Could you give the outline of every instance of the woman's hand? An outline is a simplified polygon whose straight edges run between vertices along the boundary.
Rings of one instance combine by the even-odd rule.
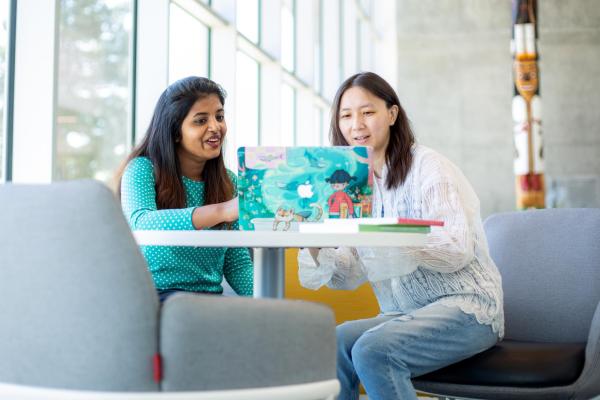
[[[235,221],[239,218],[239,214],[238,197],[234,197],[234,198],[225,202],[221,203],[222,222],[230,223]]]
[[[204,229],[212,227],[222,223],[230,223],[235,221],[239,218],[238,197],[233,198],[233,199],[220,203],[201,206],[194,209],[192,216],[192,222],[196,230],[197,229]]]

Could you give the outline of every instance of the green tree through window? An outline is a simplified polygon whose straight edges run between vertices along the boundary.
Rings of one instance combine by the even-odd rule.
[[[132,18],[130,0],[61,0],[60,8],[58,95],[55,148],[54,179],[93,178],[108,182],[127,151],[127,138],[129,130],[129,71],[130,35]]]

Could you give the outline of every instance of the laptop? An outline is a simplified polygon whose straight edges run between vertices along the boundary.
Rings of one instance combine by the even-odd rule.
[[[238,170],[239,224],[241,230],[298,231],[298,223],[311,222],[322,222],[325,218],[335,219],[370,217],[372,210],[373,176],[372,161],[372,148],[362,146],[311,147],[239,147],[238,152]]]

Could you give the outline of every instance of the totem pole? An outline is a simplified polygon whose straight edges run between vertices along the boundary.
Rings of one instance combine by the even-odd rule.
[[[514,96],[512,104],[512,112],[514,123],[514,141],[516,153],[514,163],[514,172],[516,176],[516,206],[520,209],[545,207],[544,171],[541,120],[541,101],[539,95],[539,75],[537,62],[538,56],[536,48],[537,30],[537,0],[512,0],[513,34],[512,48],[514,57]]]

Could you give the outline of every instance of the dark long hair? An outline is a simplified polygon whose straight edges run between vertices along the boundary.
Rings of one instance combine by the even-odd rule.
[[[371,72],[363,72],[354,75],[344,81],[336,93],[332,107],[330,130],[330,140],[332,144],[337,146],[349,144],[345,139],[339,127],[339,111],[342,96],[347,90],[353,87],[361,87],[384,101],[388,109],[395,105],[398,107],[398,115],[394,124],[390,128],[390,137],[386,150],[385,159],[388,172],[385,184],[388,189],[396,188],[404,182],[412,164],[413,158],[411,148],[415,141],[414,135],[405,111],[401,105],[397,95],[393,88],[380,76]]]
[[[134,148],[121,167],[117,175],[117,192],[120,198],[120,184],[125,167],[134,157],[148,157],[153,164],[156,182],[155,186],[157,209],[186,208],[186,196],[182,180],[180,163],[177,153],[177,143],[182,137],[181,127],[185,118],[196,101],[213,94],[218,96],[224,107],[226,94],[220,85],[206,78],[192,76],[177,81],[170,85],[161,95],[157,103],[149,126],[141,143]],[[231,199],[233,195],[233,186],[224,164],[223,149],[218,157],[207,161],[202,172],[205,191],[205,204],[215,204]]]

